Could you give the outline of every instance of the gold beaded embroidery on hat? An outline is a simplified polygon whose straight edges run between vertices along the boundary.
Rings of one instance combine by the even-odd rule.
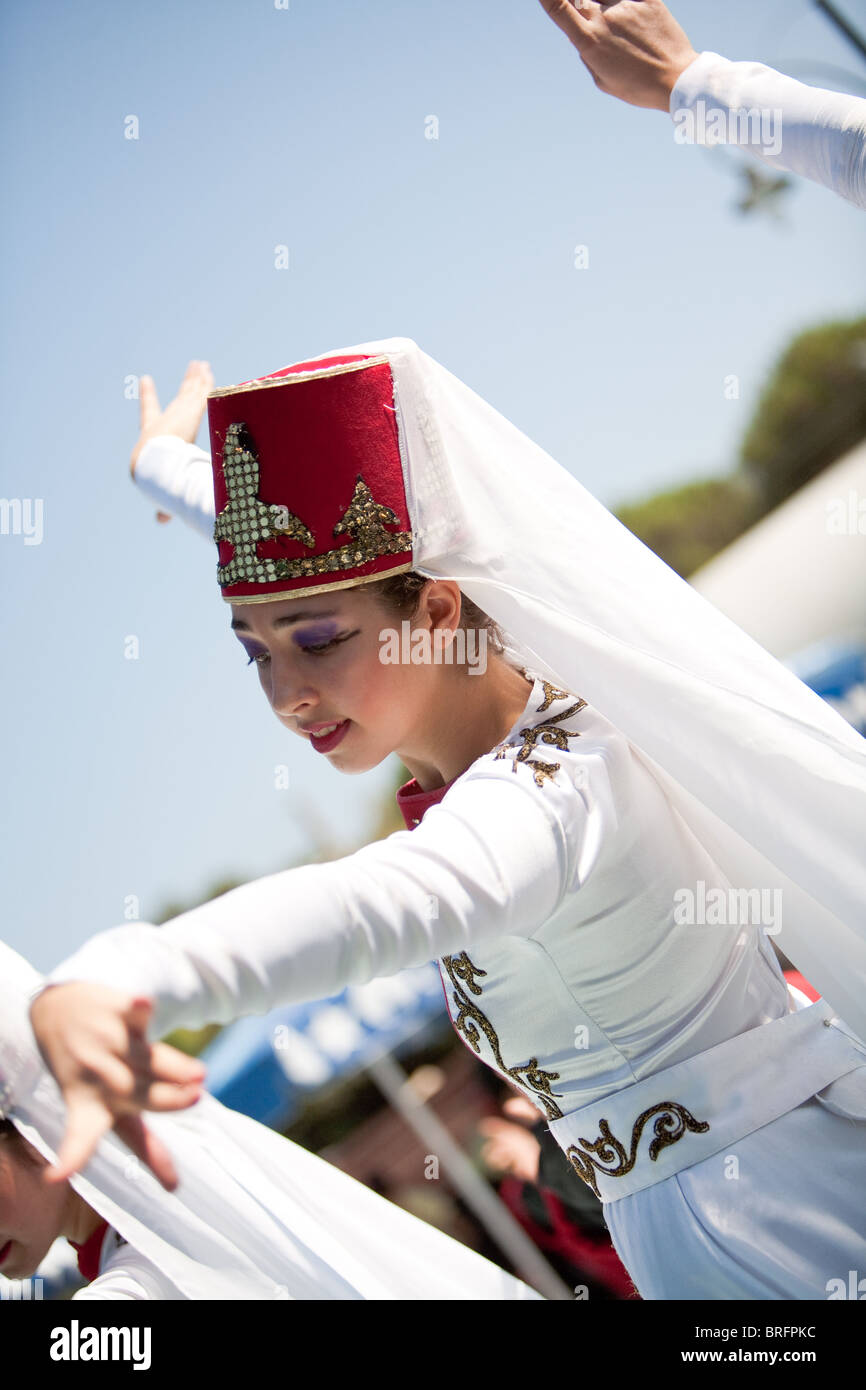
[[[214,541],[224,540],[234,547],[231,560],[217,569],[218,581],[222,587],[248,583],[262,584],[350,569],[386,555],[405,553],[413,548],[411,531],[388,532],[385,526],[400,526],[395,512],[377,501],[359,473],[351,500],[333,529],[332,535],[349,534],[351,542],[321,554],[296,558],[260,558],[258,543],[279,538],[295,538],[310,549],[316,548],[313,534],[301,519],[278,504],[266,504],[259,499],[260,465],[254,450],[243,442],[244,423],[235,423],[228,426],[223,452],[223,467],[228,497],[226,506],[215,519]]]

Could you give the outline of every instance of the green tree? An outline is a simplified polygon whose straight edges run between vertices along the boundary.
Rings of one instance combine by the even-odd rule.
[[[616,513],[619,520],[684,579],[736,538],[759,518],[760,510],[759,499],[746,479],[735,475],[698,481],[653,496],[640,502],[621,506]]]
[[[765,511],[771,510],[866,437],[866,317],[847,321],[835,321],[799,334],[783,354],[761,395],[741,447],[741,467],[760,493]]]

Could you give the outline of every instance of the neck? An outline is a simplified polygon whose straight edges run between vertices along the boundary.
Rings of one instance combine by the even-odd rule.
[[[503,660],[498,658],[489,662],[483,676],[470,675],[465,669],[444,665],[436,668],[439,678],[419,727],[418,739],[413,739],[410,748],[395,750],[406,768],[423,791],[434,790],[446,785],[462,773],[478,758],[502,741],[524,709],[533,683]]]
[[[78,1195],[70,1184],[69,1193],[61,1234],[77,1245],[83,1245],[104,1219]]]

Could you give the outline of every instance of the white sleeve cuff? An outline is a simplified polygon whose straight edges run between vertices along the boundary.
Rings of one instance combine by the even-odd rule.
[[[706,50],[683,71],[672,89],[670,107],[677,143],[728,144],[744,148],[777,170],[792,172],[826,186],[861,208],[866,208],[866,99],[809,86],[757,62],[735,62]]]
[[[159,509],[179,518],[213,542],[215,511],[212,470],[210,456],[197,446],[172,435],[152,437],[144,446],[137,461],[134,477],[135,484]]]

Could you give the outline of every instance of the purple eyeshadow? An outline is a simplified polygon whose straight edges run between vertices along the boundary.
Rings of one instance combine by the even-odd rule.
[[[316,646],[332,640],[336,635],[339,629],[339,623],[332,621],[327,621],[293,634],[293,641],[302,648],[308,645]]]

